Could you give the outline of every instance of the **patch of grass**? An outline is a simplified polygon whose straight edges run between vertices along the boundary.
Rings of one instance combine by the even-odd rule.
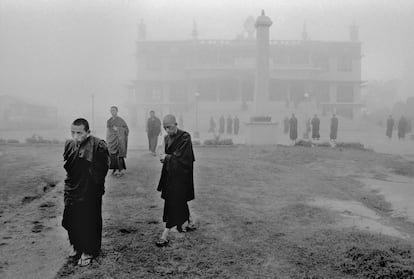
[[[326,230],[322,230],[317,232],[313,235],[304,239],[299,243],[290,243],[291,252],[288,256],[291,262],[295,264],[299,269],[305,271],[323,275],[324,271],[335,270],[339,271],[345,275],[355,276],[359,278],[388,278],[392,279],[409,278],[414,278],[414,268],[413,247],[409,242],[402,240],[382,235],[375,235],[363,232],[346,230],[342,231]]]

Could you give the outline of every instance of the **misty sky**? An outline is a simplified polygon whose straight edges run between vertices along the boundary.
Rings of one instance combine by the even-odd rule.
[[[137,25],[142,18],[147,25],[148,39],[186,39],[190,37],[193,21],[197,23],[200,38],[223,39],[232,39],[242,32],[243,21],[249,16],[257,16],[263,8],[274,22],[271,31],[271,39],[299,39],[305,21],[311,40],[348,40],[348,27],[353,22],[360,26],[360,38],[363,43],[363,80],[402,78],[404,61],[413,56],[414,0],[386,1],[382,0],[266,0],[262,1],[220,0],[199,1],[189,0],[87,0],[0,0],[0,95],[9,95],[27,98],[32,102],[57,106],[65,115],[88,114],[91,106],[91,94],[95,94],[97,101],[97,113],[105,115],[112,104],[124,107],[127,97],[125,86],[135,75],[134,47],[137,36]]]

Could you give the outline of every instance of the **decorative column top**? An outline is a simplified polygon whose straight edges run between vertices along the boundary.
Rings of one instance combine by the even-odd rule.
[[[267,16],[265,14],[264,10],[262,10],[261,15],[256,19],[255,26],[256,28],[261,27],[269,27],[273,24],[272,23],[271,19]]]

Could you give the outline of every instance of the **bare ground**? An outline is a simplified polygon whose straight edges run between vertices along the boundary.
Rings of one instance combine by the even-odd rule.
[[[12,230],[10,223],[2,233],[0,272],[12,278],[30,274],[38,278],[290,278],[414,278],[413,242],[414,225],[405,218],[392,216],[393,209],[383,196],[363,185],[362,180],[366,178],[384,180],[390,175],[402,175],[409,178],[414,177],[414,164],[400,157],[359,150],[315,147],[253,147],[241,146],[232,148],[196,148],[196,200],[191,202],[190,207],[199,227],[195,232],[185,234],[173,233],[170,246],[158,249],[154,244],[164,227],[161,221],[163,203],[155,189],[161,167],[156,158],[141,150],[131,150],[127,163],[129,172],[122,179],[108,176],[104,207],[103,253],[90,267],[80,268],[65,260],[64,254],[68,246],[59,224],[61,217],[61,186],[56,187],[34,201],[14,207],[18,212],[4,212],[0,222],[14,223]],[[38,149],[28,146],[23,151],[28,154],[46,153],[44,161],[36,164],[40,166],[61,157],[60,149],[51,150],[46,147]],[[61,174],[61,164],[49,165],[44,169]],[[3,153],[19,154],[18,150],[2,148]],[[4,187],[10,196],[19,197],[10,187]],[[337,205],[345,203],[345,208]]]

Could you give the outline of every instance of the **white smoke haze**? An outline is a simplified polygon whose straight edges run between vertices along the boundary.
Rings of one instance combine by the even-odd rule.
[[[409,0],[393,1],[361,0],[342,1],[338,0],[254,1],[222,0],[206,1],[166,1],[158,0],[138,1],[58,0],[54,1],[26,0],[0,0],[0,94],[18,97],[29,102],[57,107],[62,117],[69,118],[80,116],[91,117],[91,95],[95,94],[95,111],[98,116],[109,117],[109,105],[119,105],[122,115],[127,99],[126,84],[135,78],[135,42],[137,38],[137,25],[141,19],[146,23],[148,39],[161,40],[190,39],[193,22],[196,22],[200,38],[223,39],[232,39],[242,32],[244,20],[249,16],[258,16],[262,8],[272,20],[271,39],[299,39],[305,22],[311,40],[348,41],[348,28],[353,22],[360,27],[360,39],[363,43],[362,80],[376,80],[401,79],[404,75],[404,61],[412,61],[414,15],[414,2]]]

